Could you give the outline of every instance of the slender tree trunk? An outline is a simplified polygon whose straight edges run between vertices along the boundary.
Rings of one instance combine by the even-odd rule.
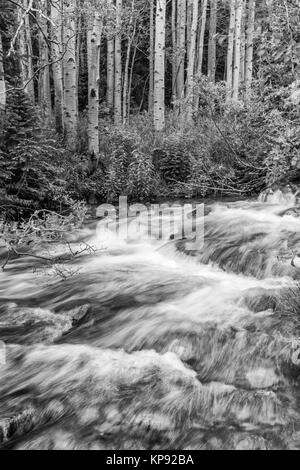
[[[78,124],[78,93],[77,72],[76,49],[76,35],[75,6],[74,1],[68,0],[64,0],[63,5],[64,9],[63,15],[64,19],[63,34],[64,54],[63,62],[64,84],[64,126],[66,141],[70,149],[75,150]]]
[[[217,0],[210,0],[210,22],[209,33],[208,56],[208,78],[211,82],[215,82],[216,66],[216,38],[217,16]]]
[[[186,38],[187,44],[187,57],[189,57],[189,53],[191,44],[191,38],[192,30],[191,32],[192,26],[193,16],[193,8],[194,0],[187,0],[187,7],[186,26],[186,30],[187,40]]]
[[[172,100],[173,106],[176,101],[177,97],[176,93],[177,75],[178,59],[177,52],[177,41],[176,20],[176,12],[177,14],[176,7],[177,2],[176,0],[172,0],[172,15],[171,19],[172,35],[172,52],[173,50],[172,59]]]
[[[177,20],[178,42],[178,60],[177,83],[177,98],[181,100],[184,96],[185,71],[186,44],[186,0],[177,0]]]
[[[55,100],[55,119],[57,132],[63,133],[63,70],[62,66],[63,58],[63,49],[62,42],[63,26],[62,22],[63,9],[62,0],[57,0],[56,2],[52,1],[51,6],[51,17],[53,24],[51,27],[51,51],[53,64],[52,65]]]
[[[194,76],[196,53],[197,26],[198,24],[198,0],[195,0],[193,4],[191,34],[189,53],[188,59],[187,78],[187,88],[188,110],[188,115],[191,116],[193,110],[194,98]]]
[[[236,0],[230,0],[230,21],[228,37],[228,41],[227,62],[227,77],[226,81],[227,83],[227,101],[232,98],[233,82],[233,65],[234,47],[235,27],[236,5]]]
[[[111,37],[111,32],[108,32],[107,39],[107,89],[106,98],[107,106],[111,113],[113,112],[114,106],[114,56],[115,52],[114,43],[114,38]],[[108,1],[109,6],[113,6],[113,0]]]
[[[241,54],[241,28],[242,24],[243,4],[243,0],[237,0],[236,8],[235,29],[235,54],[234,61],[233,84],[233,98],[236,102],[239,97],[240,74]]]
[[[132,83],[134,67],[136,58],[137,48],[137,43],[136,43],[134,48],[132,58],[130,71],[128,95],[128,112],[127,110],[128,119],[130,119],[131,105],[131,97]]]
[[[245,82],[246,96],[248,95],[251,89],[252,78],[253,74],[253,40],[254,36],[255,14],[256,0],[249,0],[248,11],[247,33],[246,44],[246,54],[245,77]]]
[[[150,34],[149,67],[149,87],[148,108],[148,112],[153,115],[154,99],[154,0],[150,0]]]
[[[29,15],[27,15],[22,19],[24,11],[23,7],[27,10],[30,5],[29,0],[23,0],[21,4],[23,8],[19,8],[18,9],[18,16],[19,24],[23,23],[20,30],[19,43],[20,56],[21,68],[21,72],[22,86],[24,87],[24,91],[28,94],[30,98],[33,103],[35,102],[35,97],[33,77],[34,75],[32,57],[33,57],[32,44],[31,32],[29,20]]]
[[[4,58],[2,40],[1,32],[0,34],[0,113],[4,112],[5,111],[6,103],[6,87],[4,69],[4,64],[3,66]]]
[[[132,43],[135,37],[136,21],[134,20],[134,16],[135,0],[132,0],[132,9],[129,27],[129,35],[127,45],[126,60],[124,73],[123,96],[123,124],[125,124],[127,119],[128,108],[129,80],[129,71],[130,59]]]
[[[166,0],[157,0],[156,15],[156,23],[155,46],[155,65],[154,69],[155,73],[154,90],[154,127],[157,132],[163,131],[165,127],[165,42],[166,10]]]
[[[102,33],[103,25],[101,17],[99,13],[95,12],[92,21],[88,28],[87,35],[88,75],[88,145],[90,154],[98,157],[100,149],[99,148],[99,95],[100,73],[100,56]]]
[[[116,125],[122,124],[122,73],[121,50],[121,33],[122,35],[121,26],[122,4],[122,0],[116,0],[116,24],[115,47],[115,78],[114,101],[114,121]]]
[[[197,74],[198,77],[200,77],[202,72],[203,59],[204,45],[204,41],[206,25],[207,11],[208,4],[208,0],[202,0],[201,22],[200,32],[199,34],[198,53]]]
[[[240,87],[243,91],[244,93],[245,72],[246,47],[246,7],[245,9],[246,4],[246,0],[242,0],[242,8],[243,10],[241,28],[241,52],[240,73]]]
[[[204,52],[204,41],[206,25],[207,15],[208,0],[202,0],[201,20],[200,24],[198,42],[197,66],[197,73],[196,71],[197,79],[199,80],[201,76],[202,72],[203,58]],[[194,109],[198,111],[199,105],[199,86],[200,85],[196,86],[195,94]]]
[[[47,17],[48,0],[42,0],[40,8],[41,8],[42,14],[39,15],[40,35],[39,39],[40,53],[40,67],[41,67],[39,79],[39,102],[47,117],[51,116],[52,107],[51,102],[50,74],[49,60],[48,23]]]

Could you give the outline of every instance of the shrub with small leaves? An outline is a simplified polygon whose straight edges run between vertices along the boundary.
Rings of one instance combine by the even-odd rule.
[[[127,188],[128,194],[131,198],[139,200],[144,200],[152,196],[155,190],[155,170],[150,157],[138,151],[134,151],[132,157],[132,161],[129,166],[128,171],[128,183]]]

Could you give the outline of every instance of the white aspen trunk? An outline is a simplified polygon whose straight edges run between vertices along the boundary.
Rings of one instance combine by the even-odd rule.
[[[57,0],[56,2],[52,1],[51,6],[51,19],[53,23],[51,26],[51,39],[52,69],[54,87],[55,101],[55,119],[57,132],[63,133],[63,67],[62,69],[63,55],[62,34],[63,28],[63,9],[62,0]]]
[[[243,0],[237,0],[236,7],[235,31],[235,55],[234,60],[233,83],[233,98],[236,102],[239,98],[240,73],[241,53],[241,28],[242,24],[243,4]]]
[[[116,125],[122,124],[122,73],[121,50],[121,35],[122,33],[121,28],[122,0],[116,0],[116,25],[115,48],[115,78],[114,101],[114,121]]]
[[[194,0],[187,0],[187,10],[186,25],[187,31],[186,29],[187,39],[187,57],[189,57],[189,53],[191,44],[191,38],[192,30],[191,32],[192,27],[193,15],[193,6]]]
[[[178,41],[178,59],[177,82],[177,99],[182,99],[184,96],[185,71],[186,44],[186,0],[177,0],[177,19]]]
[[[133,23],[134,20],[133,17],[134,16],[135,0],[132,0],[132,10],[131,14],[129,27],[130,31],[128,39],[126,56],[126,60],[124,73],[123,96],[123,124],[125,124],[127,119],[128,107],[129,96],[128,95],[129,91],[128,86],[129,88],[129,70],[131,50],[132,44],[135,34],[136,21],[133,27]],[[132,26],[134,31],[131,31]]]
[[[99,148],[99,95],[100,73],[100,56],[102,33],[103,25],[101,17],[99,13],[95,12],[92,20],[88,27],[87,36],[88,75],[88,143],[89,153],[98,157],[100,149]]]
[[[64,130],[67,144],[71,150],[75,150],[76,146],[77,131],[78,125],[78,97],[77,74],[76,47],[76,33],[75,8],[75,2],[70,0],[64,0],[63,4],[64,10],[63,15],[64,19],[63,32],[64,56],[63,61],[64,96]]]
[[[210,0],[210,22],[209,33],[208,56],[208,78],[211,82],[215,82],[216,66],[216,40],[217,14],[217,0]]]
[[[0,34],[0,113],[4,112],[5,111],[6,103],[6,85],[5,80],[4,67],[3,63],[4,61],[4,57],[1,32]]]
[[[233,67],[234,47],[235,27],[236,5],[236,0],[230,0],[230,22],[228,36],[228,40],[227,63],[227,72],[226,85],[227,91],[226,93],[227,97],[227,101],[232,98],[233,84]]]
[[[196,44],[197,37],[198,15],[198,0],[194,0],[193,7],[192,16],[191,35],[191,39],[189,51],[187,73],[187,88],[188,110],[188,115],[191,116],[193,110],[194,98],[194,74],[195,66]]]
[[[242,0],[242,7],[243,13],[242,13],[241,34],[241,53],[240,74],[240,87],[243,91],[244,93],[245,72],[246,47],[246,10],[245,8],[246,4],[246,0]]]
[[[171,19],[172,35],[172,100],[173,106],[175,102],[177,97],[176,93],[177,73],[177,41],[176,20],[176,12],[177,14],[176,7],[176,0],[172,0],[172,15]]]
[[[154,99],[154,0],[150,0],[150,39],[149,62],[149,87],[148,108],[148,112],[153,115]]]
[[[252,80],[253,74],[253,44],[254,34],[255,16],[256,0],[249,0],[248,11],[247,33],[246,44],[246,54],[245,77],[245,82],[246,96],[248,95],[251,89]]]
[[[155,64],[154,71],[155,69],[154,92],[154,127],[157,132],[163,131],[165,127],[165,34],[166,12],[166,0],[157,0],[156,15],[155,51]]]
[[[137,48],[137,44],[135,44],[134,50],[133,52],[131,65],[129,82],[128,97],[128,112],[127,110],[128,119],[130,118],[131,104],[131,94],[132,86],[133,72],[135,63]]]
[[[111,32],[108,32],[107,43],[107,87],[106,100],[107,106],[111,113],[112,113],[114,106],[114,56],[115,52],[114,43],[114,38],[111,37]],[[113,0],[108,0],[108,6],[113,6]]]
[[[198,77],[200,77],[202,72],[203,59],[204,45],[204,39],[206,26],[207,10],[208,4],[208,0],[202,0],[201,22],[200,32],[199,34],[198,53],[197,74]]]
[[[33,103],[35,102],[35,97],[33,77],[34,76],[32,58],[33,54],[32,49],[32,44],[31,31],[29,21],[29,15],[27,15],[22,19],[24,12],[23,7],[27,10],[31,3],[27,0],[22,0],[22,9],[18,7],[18,20],[19,24],[23,23],[20,30],[19,43],[20,56],[21,68],[21,72],[22,86],[24,87],[24,91],[28,94],[30,98]]]
[[[49,57],[48,36],[48,20],[44,17],[48,17],[47,13],[48,1],[46,0],[42,0],[40,8],[43,14],[39,14],[40,36],[39,34],[40,54],[40,66],[41,68],[39,78],[39,99],[40,105],[44,111],[46,116],[50,118],[52,109],[51,100],[50,77]]]
[[[207,18],[207,14],[208,0],[202,0],[201,20],[198,40],[198,45],[197,64],[197,68],[196,75],[198,80],[200,79],[202,72],[203,59],[204,51],[204,41],[206,25]],[[196,88],[195,92],[194,109],[198,111],[199,105],[199,84]]]

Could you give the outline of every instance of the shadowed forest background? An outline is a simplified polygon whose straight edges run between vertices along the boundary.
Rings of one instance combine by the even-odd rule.
[[[119,195],[127,195],[133,200],[148,200],[201,197],[216,195],[250,196],[278,183],[297,180],[300,154],[300,46],[299,5],[297,0],[156,0],[42,0],[0,0],[0,104],[1,108],[0,173],[1,210],[9,219],[21,218],[40,208],[60,210],[82,200],[92,203],[103,201],[116,201]]]

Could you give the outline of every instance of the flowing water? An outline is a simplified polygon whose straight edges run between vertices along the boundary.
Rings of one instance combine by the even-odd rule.
[[[0,448],[25,449],[300,449],[300,365],[297,339],[300,335],[300,291],[298,284],[300,273],[300,220],[292,207],[296,201],[279,193],[269,200],[209,204],[205,213],[205,243],[192,251],[187,240],[149,239],[146,224],[125,240],[110,232],[87,227],[81,236],[98,249],[96,253],[76,259],[67,281],[47,274],[34,259],[16,260],[0,276],[0,339],[5,342],[5,359],[0,366]]]

